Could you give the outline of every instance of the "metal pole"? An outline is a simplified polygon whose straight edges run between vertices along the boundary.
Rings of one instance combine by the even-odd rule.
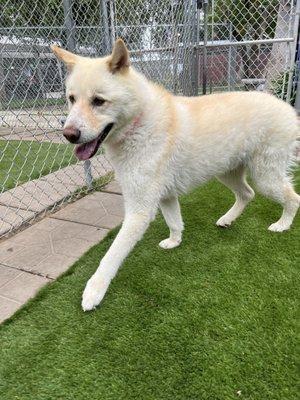
[[[228,87],[229,92],[232,88],[232,47],[229,47],[228,50]],[[229,39],[231,43],[233,37],[232,34],[232,22],[230,22],[229,25]]]
[[[72,0],[63,0],[64,14],[64,19],[67,38],[67,46],[68,50],[73,51],[75,51],[76,47],[75,28],[75,24],[73,19],[72,10]],[[93,179],[91,171],[91,164],[90,160],[86,160],[85,162],[84,160],[84,171],[86,183],[89,189],[90,187],[91,189]]]
[[[195,48],[195,64],[194,68],[195,80],[194,84],[195,84],[194,90],[194,94],[197,96],[199,93],[199,70],[200,54],[200,50],[199,48]],[[200,38],[200,19],[201,1],[197,0],[196,5],[196,35],[195,42],[198,43]]]
[[[178,11],[176,7],[174,12],[174,5],[172,2],[171,6],[172,18],[172,36],[174,45],[173,58],[173,90],[174,94],[177,94],[178,68],[178,36],[176,18],[173,13],[176,13],[176,17]]]
[[[116,39],[115,28],[115,16],[114,9],[115,7],[114,0],[110,0],[109,2],[110,8],[110,24],[111,40],[112,46]]]
[[[198,1],[196,5],[195,0],[192,2],[191,19],[191,40],[192,44],[191,65],[191,94],[196,96],[198,84],[197,81],[197,54],[198,50],[195,45],[198,41],[198,34],[197,13],[197,7]]]
[[[229,56],[228,75],[228,84],[229,90],[233,90],[237,82],[237,48],[234,46],[229,46]],[[231,43],[233,39],[232,28],[232,24],[230,21],[230,41]]]
[[[190,32],[191,28],[190,23],[190,16],[191,0],[187,1],[183,1],[184,24],[183,37],[182,39],[183,43],[182,57],[183,59],[183,95],[190,95],[190,84],[189,86],[190,80],[190,45],[191,47],[190,38],[191,34]]]
[[[60,89],[62,91],[64,91],[64,80],[62,70],[61,64],[57,58],[55,58],[56,65],[58,70],[60,81],[61,86]]]
[[[207,91],[207,49],[208,29],[208,0],[204,0],[203,3],[204,23],[204,30],[203,49],[203,94],[205,95]]]
[[[297,84],[296,95],[295,104],[295,108],[299,116],[300,116],[300,61],[299,59],[298,64]]]
[[[296,65],[296,72],[297,70],[296,77],[296,93],[295,104],[295,108],[299,116],[300,116],[300,26],[298,29],[298,49]]]
[[[63,0],[64,16],[64,25],[66,32],[66,41],[67,49],[71,51],[74,51],[76,47],[75,28],[75,24],[73,19],[72,10],[72,0]]]
[[[101,5],[101,19],[103,30],[103,41],[104,53],[108,53],[111,51],[112,45],[110,38],[109,27],[109,23],[107,7],[107,0],[101,0],[100,7]]]
[[[2,107],[5,103],[6,99],[5,80],[5,75],[3,69],[3,64],[4,66],[3,58],[4,60],[3,54],[0,54],[0,91],[0,109],[2,109]]]
[[[290,42],[290,65],[288,77],[288,84],[286,100],[290,104],[290,100],[292,89],[293,78],[295,70],[294,68],[295,64],[295,59],[297,47],[297,40],[299,27],[300,9],[300,0],[297,0],[297,2],[295,8],[295,14],[293,32],[294,42]]]
[[[251,44],[249,45],[257,44],[261,44],[289,42],[293,42],[295,38],[280,38],[278,39],[273,39],[245,41],[228,42],[224,43],[225,42],[211,41],[207,42],[206,47],[208,48],[231,47],[236,47]],[[148,53],[157,52],[174,51],[174,45],[166,47],[160,47],[152,49],[135,50],[131,50],[129,54],[141,54]],[[179,49],[180,48],[186,49],[190,48],[190,45],[184,44],[178,44]],[[204,42],[200,42],[193,47],[202,48]]]
[[[89,159],[84,161],[84,166],[85,180],[88,187],[90,189],[92,188],[93,178],[91,168],[91,161]]]

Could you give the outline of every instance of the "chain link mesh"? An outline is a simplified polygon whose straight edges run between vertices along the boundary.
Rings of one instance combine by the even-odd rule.
[[[10,232],[77,196],[84,194],[92,174],[94,188],[102,184],[104,176],[111,171],[111,166],[101,152],[88,163],[77,162],[73,155],[72,146],[65,143],[60,130],[67,113],[64,96],[65,69],[50,52],[49,45],[54,43],[83,55],[100,56],[110,53],[115,38],[122,37],[130,48],[132,64],[149,78],[164,85],[175,94],[194,95],[229,90],[267,90],[288,101],[293,102],[297,81],[294,67],[299,16],[296,12],[299,1],[289,0],[214,0],[208,1],[180,0],[2,0],[0,11],[0,236]]]
[[[283,99],[293,103],[296,84],[295,75],[295,55],[300,16],[296,14],[297,0],[262,0],[246,1],[242,0],[234,1],[216,1],[211,2],[209,10],[209,23],[208,34],[210,43],[208,69],[209,91],[220,90],[263,90],[268,91]],[[222,23],[222,30],[215,26]],[[218,43],[223,46],[212,47]]]

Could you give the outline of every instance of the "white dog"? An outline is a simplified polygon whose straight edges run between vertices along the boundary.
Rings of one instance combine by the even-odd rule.
[[[236,200],[231,209],[216,222],[218,226],[227,227],[241,214],[247,204],[254,196],[254,192],[246,181],[244,172],[248,169],[259,191],[283,205],[283,213],[279,220],[268,227],[270,231],[280,232],[290,228],[300,203],[300,196],[295,193],[288,172],[292,163],[296,140],[300,133],[296,113],[292,107],[270,95],[257,92],[236,92],[197,97],[174,96],[163,88],[149,81],[130,66],[129,53],[123,41],[118,39],[110,56],[92,59],[78,56],[56,46],[51,47],[57,57],[65,63],[69,72],[66,83],[66,92],[70,111],[64,126],[64,136],[72,143],[77,143],[75,153],[79,159],[84,160],[94,156],[102,142],[115,170],[116,175],[121,185],[125,203],[125,218],[121,228],[111,247],[101,261],[98,269],[88,282],[83,293],[82,310],[91,310],[100,303],[124,259],[141,238],[160,207],[170,231],[170,237],[160,242],[162,248],[169,249],[179,245],[182,238],[183,225],[177,196],[215,177],[233,191]]]

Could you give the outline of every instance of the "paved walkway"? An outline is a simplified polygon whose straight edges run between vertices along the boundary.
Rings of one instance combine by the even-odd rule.
[[[37,109],[34,105],[30,108],[25,108],[6,110],[1,110],[0,123],[0,132],[0,136],[2,131],[8,130],[15,131],[15,129],[21,128],[27,130],[44,129],[48,130],[49,128],[56,129],[61,129],[61,118],[68,114],[66,103],[64,105],[50,106],[46,105]]]
[[[28,128],[20,128],[16,127],[10,128],[4,128],[0,127],[0,140],[4,140],[8,141],[17,140],[39,142],[48,142],[60,144],[66,144],[66,141],[62,134],[61,130],[55,129],[42,129],[36,126],[34,129]]]
[[[119,187],[114,180],[100,192],[93,193],[69,205],[25,230],[6,240],[0,242],[0,323],[8,318],[30,298],[34,296],[41,287],[54,280],[65,271],[82,255],[91,247],[103,239],[110,230],[121,223],[123,218],[123,201]]]

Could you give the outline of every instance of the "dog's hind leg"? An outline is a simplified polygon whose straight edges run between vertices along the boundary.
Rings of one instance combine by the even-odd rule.
[[[170,249],[176,247],[181,243],[182,233],[183,227],[184,227],[181,215],[179,202],[177,197],[175,196],[160,200],[160,207],[165,220],[170,230],[170,237],[160,242],[158,245],[164,249]]]
[[[216,223],[217,225],[222,227],[226,227],[230,226],[233,221],[238,217],[239,217],[248,203],[248,202],[252,200],[254,196],[254,192],[253,190],[246,181],[245,170],[245,166],[239,166],[239,167],[223,175],[216,177],[221,182],[233,192],[236,200],[234,204],[225,215],[218,219]]]
[[[273,158],[270,154],[268,157],[261,157],[261,155],[250,163],[249,168],[258,190],[264,195],[279,203],[283,206],[283,211],[282,215],[278,221],[270,225],[268,229],[275,232],[281,232],[289,229],[300,205],[300,196],[295,192],[289,176],[287,172],[290,163],[284,149],[279,154],[275,154]]]

